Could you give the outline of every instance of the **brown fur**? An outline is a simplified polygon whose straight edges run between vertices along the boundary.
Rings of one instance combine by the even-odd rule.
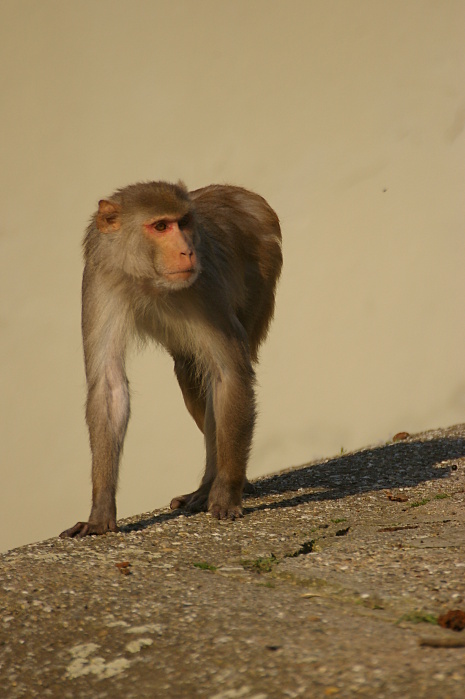
[[[171,508],[185,507],[192,511],[209,510],[214,517],[234,519],[242,515],[241,500],[255,419],[254,370],[260,344],[266,336],[274,312],[275,289],[282,265],[279,219],[262,197],[238,187],[214,185],[188,193],[183,183],[154,182],[131,185],[100,201],[84,240],[85,265],[82,292],[82,328],[88,393],[86,413],[92,456],[92,508],[88,522],[79,522],[60,536],[80,536],[116,531],[116,496],[119,462],[129,417],[129,391],[124,362],[127,346],[133,336],[155,340],[173,356],[176,375],[188,410],[206,438],[206,469],[198,491],[172,499]]]

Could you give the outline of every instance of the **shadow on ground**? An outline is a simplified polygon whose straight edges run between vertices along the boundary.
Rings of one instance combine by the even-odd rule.
[[[317,492],[306,492],[264,507],[290,507],[307,502],[341,498],[356,494],[393,488],[412,487],[424,481],[438,480],[448,476],[453,465],[451,461],[465,456],[465,440],[458,438],[444,438],[436,440],[394,443],[341,456],[322,463],[316,463],[298,467],[287,472],[264,478],[256,483],[257,495],[294,493],[300,489],[318,489]],[[262,509],[261,504],[251,510]]]
[[[453,460],[465,457],[465,439],[449,437],[424,441],[411,441],[399,443],[393,443],[337,457],[328,461],[313,463],[261,479],[254,483],[255,492],[252,497],[292,493],[292,497],[282,499],[277,502],[261,503],[243,508],[245,514],[260,510],[293,507],[303,503],[343,498],[351,495],[394,488],[413,487],[425,481],[438,480],[448,476],[453,466]],[[121,530],[126,532],[140,530],[181,516],[195,516],[183,510],[177,510],[140,520],[135,523],[121,526]]]

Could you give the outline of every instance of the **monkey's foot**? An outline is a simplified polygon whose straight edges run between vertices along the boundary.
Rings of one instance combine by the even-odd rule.
[[[219,520],[229,520],[233,521],[243,517],[242,506],[233,506],[231,505],[227,506],[216,504],[211,504],[208,509],[211,515],[215,518]]]
[[[184,508],[191,512],[198,512],[207,511],[208,507],[207,508],[209,489],[201,488],[191,493],[176,497],[171,500],[170,507],[172,509],[177,509]]]
[[[103,523],[79,522],[72,527],[64,531],[60,534],[60,538],[82,538],[88,535],[100,535],[105,534],[108,532],[118,532],[120,531],[114,520],[111,520]]]
[[[253,484],[247,479],[246,480],[244,486],[243,492],[250,495],[256,494],[258,491],[257,487]]]
[[[243,516],[241,499],[243,487],[224,482],[218,475],[213,484],[209,495],[208,510],[211,516],[219,520],[229,520],[233,521]]]

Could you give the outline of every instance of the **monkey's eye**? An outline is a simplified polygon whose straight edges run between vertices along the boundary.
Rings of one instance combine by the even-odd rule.
[[[188,227],[190,224],[190,218],[189,214],[186,214],[185,216],[180,219],[178,224],[180,229],[182,229]]]
[[[167,226],[165,222],[163,221],[159,221],[155,223],[154,222],[153,227],[154,229],[161,232],[161,231],[165,231],[167,228]]]

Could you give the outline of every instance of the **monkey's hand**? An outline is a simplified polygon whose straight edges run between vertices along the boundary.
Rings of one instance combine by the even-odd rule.
[[[105,534],[108,532],[118,532],[120,531],[114,520],[109,520],[109,521],[97,523],[89,522],[79,522],[72,527],[64,531],[60,534],[60,538],[82,538],[88,535],[100,535]]]

